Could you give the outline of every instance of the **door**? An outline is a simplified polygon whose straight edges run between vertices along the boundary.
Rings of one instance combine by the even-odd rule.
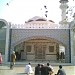
[[[35,44],[37,45],[34,45],[35,57],[36,61],[37,60],[43,59],[41,60],[45,59],[45,57],[46,45],[39,44]]]

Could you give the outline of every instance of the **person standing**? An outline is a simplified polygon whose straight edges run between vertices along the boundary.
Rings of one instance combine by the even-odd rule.
[[[14,65],[15,65],[16,57],[15,51],[13,51],[13,53],[11,55],[10,65],[10,69],[13,69]]]
[[[2,55],[0,51],[0,64],[2,64]]]
[[[35,75],[41,75],[41,68],[39,63],[35,68]]]
[[[26,65],[25,69],[25,73],[28,75],[33,74],[33,69],[32,71],[31,63],[30,63]]]
[[[57,73],[57,74],[54,75],[66,75],[66,71],[65,73],[64,69],[62,69],[62,65],[59,65],[59,69]]]
[[[54,71],[53,72],[53,68],[48,62],[47,64],[46,71],[46,75],[52,75]]]
[[[41,75],[46,75],[46,66],[43,64],[41,64]]]

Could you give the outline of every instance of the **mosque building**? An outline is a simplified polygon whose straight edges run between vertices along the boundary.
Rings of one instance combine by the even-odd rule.
[[[36,16],[32,18],[25,22],[25,24],[14,24],[10,23],[3,19],[0,19],[0,50],[2,53],[4,62],[6,62],[10,61],[10,55],[12,52],[14,50],[17,56],[17,61],[21,60],[22,62],[22,60],[27,61],[47,61],[55,63],[55,62],[58,63],[62,60],[63,60],[62,63],[70,63],[74,64],[75,60],[74,62],[75,56],[74,49],[75,49],[74,45],[75,39],[74,41],[75,35],[74,31],[75,33],[74,26],[74,22],[73,20],[70,24],[66,24],[64,18],[65,20],[66,14],[67,13],[65,13],[68,6],[68,4],[67,6],[68,0],[60,0],[61,5],[60,6],[60,7],[62,11],[62,20],[59,24],[61,25],[56,24],[55,22],[51,20],[47,20],[47,19],[42,17]],[[71,27],[72,29],[68,28]]]

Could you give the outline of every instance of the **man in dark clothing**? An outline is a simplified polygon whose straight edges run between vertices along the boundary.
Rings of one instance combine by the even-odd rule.
[[[46,71],[46,75],[52,75],[53,73],[52,69],[49,64],[48,62],[47,64]]]
[[[35,68],[35,75],[41,75],[41,69],[40,71],[41,68],[39,63]]]
[[[41,75],[46,75],[46,68],[43,63],[41,66]]]
[[[62,65],[59,65],[59,69],[56,75],[66,75],[66,74],[64,70],[63,68],[62,70]]]

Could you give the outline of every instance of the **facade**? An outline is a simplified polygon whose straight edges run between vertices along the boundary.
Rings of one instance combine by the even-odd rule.
[[[63,56],[64,62],[65,62],[69,63],[71,59],[70,48],[70,30],[68,29],[64,29],[62,28],[60,29],[59,25],[55,24],[52,20],[47,20],[43,18],[37,16],[35,17],[34,17],[26,22],[24,25],[20,25],[14,24],[14,25],[10,23],[9,24],[9,41],[7,42],[10,42],[6,45],[8,45],[8,49],[10,50],[6,51],[5,51],[8,55],[9,56],[5,55],[8,57],[8,61],[10,59],[10,55],[13,50],[16,52],[17,56],[17,60],[33,61],[42,61],[40,60],[44,61],[59,62],[59,61],[61,58],[61,52],[65,53],[64,54],[64,58]],[[19,58],[21,59],[18,59]]]
[[[21,50],[23,54],[21,55],[21,59],[30,60],[47,60],[52,61],[50,60],[56,61],[57,59],[57,53],[60,52],[60,48],[59,50],[60,44],[62,47],[63,45],[65,49],[64,50],[66,62],[67,60],[69,63],[70,58],[69,60],[70,57],[69,54],[70,56],[69,45],[70,47],[69,38],[70,40],[69,35],[69,31],[64,29],[59,30],[61,29],[56,30],[58,29],[49,29],[51,30],[43,29],[38,29],[34,30],[36,29],[31,30],[33,29],[29,29],[27,30],[12,30],[13,37],[15,35],[16,35],[15,37],[15,41],[13,38],[11,41],[11,49],[16,50],[14,51],[21,52]]]

